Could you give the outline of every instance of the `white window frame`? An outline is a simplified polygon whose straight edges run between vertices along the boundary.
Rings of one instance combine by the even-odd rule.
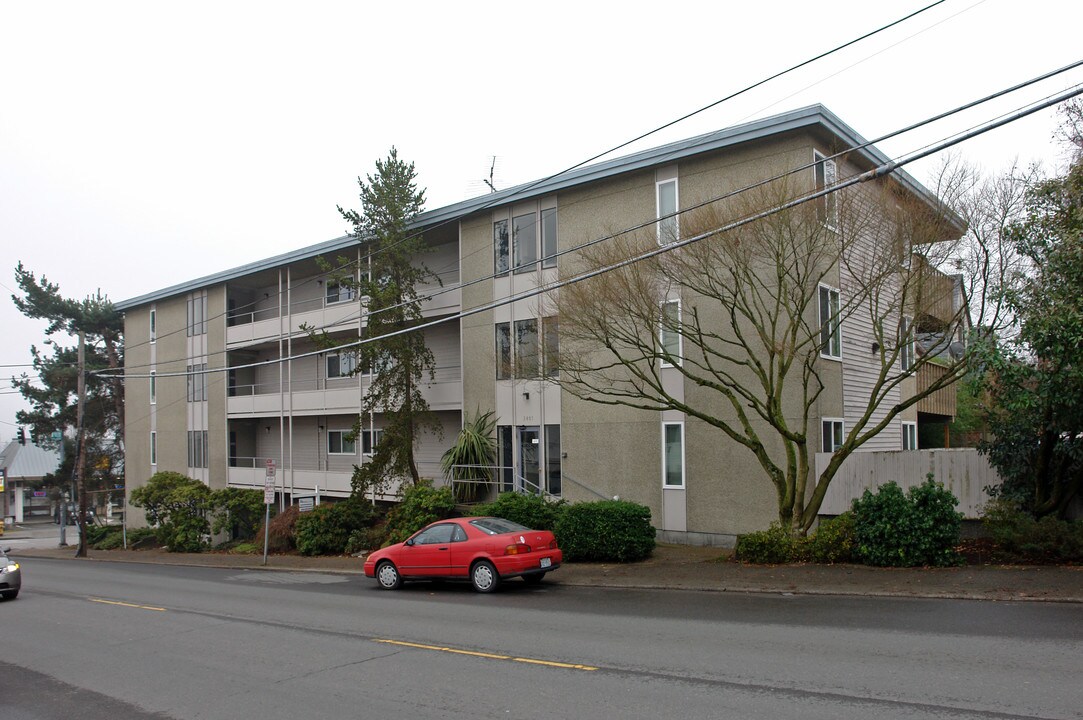
[[[150,436],[150,445],[151,465],[156,467],[157,463],[156,431],[151,431]]]
[[[843,339],[842,334],[841,299],[841,290],[825,284],[819,284],[817,291],[817,317],[820,336],[822,342],[825,323],[833,323],[828,342],[821,345],[820,356],[827,359],[842,360]],[[828,290],[828,301],[830,305],[832,296],[836,299],[837,307],[833,309],[829,308],[829,314],[825,320],[822,296],[822,290]],[[837,344],[837,353],[833,347]]]
[[[149,312],[149,334],[150,338],[149,340],[150,344],[156,344],[156,308],[151,308]]]
[[[539,239],[541,251],[542,268],[552,268],[557,267],[558,261],[556,254],[558,250],[558,240],[559,236],[557,207],[547,207],[539,210]],[[548,217],[552,217],[551,238],[546,232],[546,221]],[[547,241],[551,239],[552,248],[546,248]]]
[[[677,212],[680,206],[679,199],[679,185],[678,178],[674,178],[656,181],[656,217],[657,241],[659,245],[669,244],[680,239],[680,215],[676,214],[669,218],[662,219],[663,214],[668,216],[669,212],[663,213],[661,198],[662,186],[673,184],[673,212]]]
[[[328,353],[325,357],[325,374],[327,379],[338,379],[349,378],[358,366],[358,357],[355,353],[345,352],[336,352],[334,353]],[[335,375],[331,375],[331,362],[332,358],[337,359],[338,371]],[[348,367],[349,369],[343,372],[343,367]]]
[[[833,186],[838,182],[837,162],[818,151],[814,151],[814,182],[817,191]],[[836,193],[832,192],[818,199],[820,211],[822,215],[821,220],[825,227],[833,231],[837,230],[838,220],[838,205]],[[820,180],[821,166],[823,175],[823,185]]]
[[[327,436],[327,451],[328,455],[343,456],[357,456],[357,438],[348,441],[345,437],[353,431],[350,429],[328,429]],[[340,450],[336,451],[332,450],[331,445],[332,435],[340,435],[339,442]],[[344,449],[348,442],[353,447],[349,452]]]
[[[821,452],[828,453],[834,453],[845,441],[846,434],[845,427],[845,420],[841,418],[823,417],[821,420]],[[824,426],[830,423],[831,430],[831,442],[832,446],[829,451],[825,446],[827,437]],[[834,430],[837,425],[840,429],[839,433],[840,439],[839,444],[835,446]]]
[[[685,424],[682,420],[675,422],[663,422],[661,429],[662,450],[661,455],[661,475],[662,487],[665,489],[682,489],[686,487],[686,458],[685,449],[686,447]],[[668,481],[667,454],[667,440],[666,435],[667,427],[676,426],[680,428],[680,484],[670,484]]]
[[[905,316],[901,318],[900,329],[900,362],[903,372],[911,370],[914,366],[916,358],[916,343],[912,325],[912,319]]]
[[[150,404],[155,406],[156,402],[156,371],[152,370],[150,373],[149,383],[150,399]]]
[[[371,458],[375,454],[375,450],[381,442],[384,432],[384,428],[373,428],[369,429],[362,429],[359,435],[362,441],[361,452],[362,457]],[[364,449],[365,438],[369,438],[369,444],[370,450],[366,453]]]
[[[665,301],[660,304],[660,315],[658,336],[660,352],[659,357],[661,367],[666,368],[677,367],[683,365],[683,335],[679,330],[675,330],[677,338],[677,349],[675,354],[676,362],[672,363],[666,360],[664,354],[666,334],[668,332],[665,327],[665,318],[666,308],[671,305],[675,305],[677,310],[676,321],[678,328],[681,327],[682,313],[682,302],[678,299]]]
[[[334,306],[346,302],[350,302],[357,299],[357,289],[349,285],[345,285],[331,280],[326,280],[325,284],[324,301],[326,306]],[[337,299],[331,300],[329,296],[332,288],[338,288]]]
[[[918,450],[918,436],[917,434],[918,423],[911,421],[902,421],[902,450]]]

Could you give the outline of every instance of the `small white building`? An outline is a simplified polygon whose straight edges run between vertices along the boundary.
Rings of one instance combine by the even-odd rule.
[[[40,448],[27,440],[25,444],[13,439],[0,453],[0,472],[3,478],[0,506],[6,524],[22,522],[32,504],[32,497],[27,493],[34,492],[28,486],[33,482],[39,481],[47,475],[56,472],[61,462],[60,450],[51,450]],[[43,501],[40,505],[48,509],[48,501]]]

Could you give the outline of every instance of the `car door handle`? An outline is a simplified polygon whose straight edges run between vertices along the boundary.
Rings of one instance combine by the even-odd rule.
[[[437,548],[442,551],[446,551],[449,550],[449,547],[445,546],[443,547]]]

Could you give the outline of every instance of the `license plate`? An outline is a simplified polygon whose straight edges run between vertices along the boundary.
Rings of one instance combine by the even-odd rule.
[[[547,568],[551,567],[552,561],[551,563],[551,558],[546,557],[540,560],[540,568]]]

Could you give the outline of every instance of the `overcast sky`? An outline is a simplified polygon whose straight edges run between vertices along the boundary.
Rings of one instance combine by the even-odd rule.
[[[342,235],[346,229],[334,206],[358,207],[356,176],[369,173],[392,146],[416,165],[429,210],[482,193],[494,155],[498,188],[550,175],[918,9],[933,0],[705,2],[413,2],[36,2],[5,2],[0,23],[0,279],[0,442],[14,437],[21,397],[11,393],[9,377],[30,361],[29,347],[42,341],[42,325],[22,317],[10,302],[17,262],[59,284],[63,295],[80,298],[99,289],[117,301]],[[820,102],[868,139],[1080,59],[1083,3],[1067,0],[950,0],[893,29],[653,136],[620,154]],[[1064,157],[1051,139],[1057,117],[1051,109],[959,146],[957,153],[992,172],[1004,171],[1016,158],[1056,169]],[[890,156],[900,155],[1083,80],[1080,69],[941,125],[879,145]],[[921,181],[932,173],[935,160],[908,168]]]

